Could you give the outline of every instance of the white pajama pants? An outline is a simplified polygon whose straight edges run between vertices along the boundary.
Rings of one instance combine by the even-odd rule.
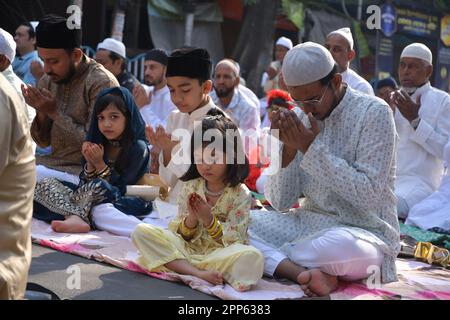
[[[98,205],[92,208],[92,217],[93,223],[97,229],[109,232],[116,235],[128,237],[131,237],[131,235],[137,226],[142,223],[146,223],[163,227],[167,227],[167,225],[161,225],[161,223],[154,223],[157,222],[164,222],[159,219],[153,219],[150,217],[148,217],[143,220],[141,220],[132,215],[128,215],[117,209],[111,203],[107,203]]]
[[[374,266],[380,268],[383,261],[384,255],[377,246],[366,241],[357,238],[347,231],[339,228],[335,228],[326,232],[322,235],[312,240],[301,243],[293,243],[285,254],[267,244],[261,239],[250,234],[250,244],[258,249],[263,253],[265,260],[265,266],[264,271],[266,275],[273,276],[278,265],[281,261],[287,258],[296,264],[309,269],[320,269],[321,271],[330,275],[337,276],[346,281],[354,281],[367,278],[373,271]]]
[[[77,185],[79,184],[79,177],[75,175],[60,171],[48,168],[42,165],[37,165],[36,168],[36,179],[39,183],[42,179],[47,178],[56,178],[59,180],[69,182],[74,184]]]

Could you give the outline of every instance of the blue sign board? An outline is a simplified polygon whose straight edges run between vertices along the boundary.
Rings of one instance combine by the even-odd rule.
[[[386,37],[390,37],[395,33],[397,28],[396,15],[396,10],[394,6],[390,4],[384,4],[381,8],[381,29],[383,33]]]

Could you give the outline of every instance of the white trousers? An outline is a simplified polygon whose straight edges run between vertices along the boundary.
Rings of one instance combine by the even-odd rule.
[[[250,244],[260,250],[263,254],[265,258],[265,275],[273,276],[278,265],[281,261],[287,258],[298,265],[310,269],[320,269],[321,271],[330,275],[337,276],[346,281],[354,281],[367,278],[374,270],[370,268],[375,266],[381,268],[384,256],[377,246],[366,241],[357,238],[347,231],[339,228],[334,228],[313,240],[304,242],[300,244],[293,243],[285,254],[267,244],[261,239],[250,234]]]
[[[47,178],[56,178],[59,180],[69,182],[74,184],[77,185],[79,184],[79,177],[75,175],[60,171],[48,168],[42,165],[37,165],[36,168],[36,179],[39,183],[42,179]]]
[[[131,237],[131,235],[137,226],[142,223],[148,223],[153,225],[157,225],[163,227],[168,227],[160,224],[164,222],[159,219],[151,219],[152,214],[151,214],[143,220],[141,220],[132,215],[128,215],[117,209],[110,203],[96,205],[92,210],[92,217],[93,223],[97,229],[109,232],[116,235],[128,237]]]

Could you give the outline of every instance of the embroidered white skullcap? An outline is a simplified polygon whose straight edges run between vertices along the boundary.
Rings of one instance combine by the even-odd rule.
[[[14,40],[13,36],[8,32],[1,28],[0,29],[0,54],[5,55],[8,60],[12,63],[15,57],[16,51],[16,43]]]
[[[106,38],[106,39],[98,44],[97,49],[97,50],[102,49],[110,51],[115,53],[124,58],[126,58],[126,50],[125,46],[122,42],[112,38]]]
[[[240,68],[238,63],[231,59],[223,59],[216,64],[216,68],[221,65],[225,65],[232,69],[232,70],[237,78],[238,77],[240,76]]]
[[[350,29],[351,28],[346,27],[330,32],[327,37],[338,34],[345,38],[349,44],[351,49],[353,49],[354,43],[353,37]]]
[[[312,42],[307,42],[295,46],[295,47],[287,52],[282,67],[283,78],[287,86],[298,86],[308,84],[320,80],[329,74],[335,65],[335,62],[330,52],[326,48],[319,44]]]
[[[413,58],[417,58],[425,61],[429,63],[430,64],[432,64],[432,53],[429,48],[425,45],[421,43],[412,43],[404,48],[401,54],[400,58],[406,57]]]
[[[293,44],[291,40],[289,38],[282,36],[276,41],[276,45],[284,46],[285,47],[289,49],[289,50],[293,48]]]

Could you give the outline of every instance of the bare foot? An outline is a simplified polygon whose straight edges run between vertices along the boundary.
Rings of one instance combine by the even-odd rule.
[[[223,278],[220,272],[216,271],[208,270],[199,270],[198,274],[196,276],[211,283],[212,284],[216,285],[220,285],[223,284]]]
[[[52,229],[56,232],[65,233],[86,233],[90,231],[90,226],[78,216],[73,215],[68,217],[65,221],[52,221],[51,224]]]
[[[316,296],[324,296],[328,295],[332,292],[337,289],[338,284],[338,280],[336,276],[329,275],[323,272],[318,269],[312,269],[301,272],[297,277],[297,281],[306,295],[311,297]]]

